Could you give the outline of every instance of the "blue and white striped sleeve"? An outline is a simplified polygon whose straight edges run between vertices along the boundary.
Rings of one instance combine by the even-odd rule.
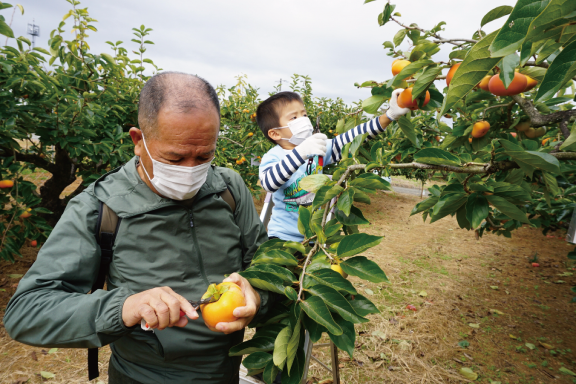
[[[282,187],[305,161],[295,149],[286,154],[284,158],[279,161],[268,153],[263,157],[259,172],[259,176],[262,187],[268,192],[273,193]]]
[[[368,133],[369,137],[373,138],[386,130],[380,125],[379,116],[367,122],[362,124],[361,124],[350,130],[338,136],[332,140],[333,144],[332,151],[332,156],[331,161],[336,162],[340,160],[342,156],[341,152],[345,145],[353,141],[356,136],[361,135]]]

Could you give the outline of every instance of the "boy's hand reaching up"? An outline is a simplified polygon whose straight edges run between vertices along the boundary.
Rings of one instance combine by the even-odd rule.
[[[312,157],[316,155],[324,157],[326,154],[327,149],[326,145],[327,137],[325,134],[320,133],[316,133],[309,137],[294,149],[304,159]]]
[[[405,90],[400,88],[393,91],[389,104],[390,106],[388,110],[386,111],[386,115],[390,120],[394,121],[396,120],[410,111],[410,108],[403,108],[399,107],[397,102],[398,100],[398,96]]]

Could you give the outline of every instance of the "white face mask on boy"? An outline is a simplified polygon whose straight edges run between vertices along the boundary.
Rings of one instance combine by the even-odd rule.
[[[284,138],[280,138],[283,140],[287,140],[291,143],[297,146],[313,134],[313,127],[311,122],[309,118],[305,116],[289,121],[287,126],[283,127],[275,128],[272,129],[278,129],[289,128],[292,133],[292,137],[290,139]]]
[[[173,165],[160,162],[152,158],[148,149],[143,134],[142,137],[144,146],[152,162],[153,166],[154,177],[152,180],[141,162],[145,173],[151,183],[160,194],[171,199],[178,200],[185,200],[194,197],[206,180],[211,161],[206,163],[191,167]]]

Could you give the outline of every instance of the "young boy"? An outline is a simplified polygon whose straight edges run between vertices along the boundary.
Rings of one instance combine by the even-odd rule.
[[[268,226],[268,238],[279,238],[286,241],[303,241],[303,237],[298,230],[298,207],[311,205],[315,195],[300,189],[299,182],[306,176],[320,172],[322,167],[318,165],[318,156],[324,157],[324,165],[339,161],[342,149],[358,135],[368,133],[371,138],[383,132],[390,123],[409,111],[409,108],[400,108],[397,103],[397,97],[404,89],[398,89],[393,92],[390,102],[390,107],[386,114],[374,119],[330,140],[322,133],[313,134],[313,127],[308,117],[301,97],[295,92],[280,92],[263,101],[257,108],[257,122],[265,137],[277,145],[263,156],[259,170],[259,176],[262,187],[268,192],[273,193],[274,206]],[[310,158],[314,159],[311,166],[307,166]]]

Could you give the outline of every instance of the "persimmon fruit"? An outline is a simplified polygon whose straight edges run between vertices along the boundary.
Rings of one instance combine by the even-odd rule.
[[[483,90],[490,92],[489,91],[489,83],[492,77],[493,76],[487,75],[481,80],[478,86]]]
[[[406,88],[398,97],[397,103],[399,107],[404,108],[408,108],[412,110],[418,110],[418,100],[412,100],[412,88]],[[427,90],[424,101],[423,106],[425,106],[429,103],[430,99],[430,94]]]
[[[517,133],[516,132],[512,132],[509,134],[515,138],[517,138]]]
[[[407,60],[402,59],[398,59],[393,62],[391,70],[392,70],[392,74],[395,76],[403,70],[407,65],[411,64],[411,62]]]
[[[456,63],[458,64],[454,64],[450,69],[447,74],[446,79],[447,86],[449,86],[452,79],[456,71],[461,64],[462,63]]]
[[[526,122],[521,122],[517,124],[514,128],[519,132],[524,132],[530,128],[530,122],[528,121],[524,121]]]
[[[14,182],[11,180],[0,180],[0,188],[2,189],[6,188],[10,188],[14,186]]]
[[[523,92],[526,88],[527,84],[527,80],[526,76],[520,73],[515,72],[514,77],[508,88],[505,88],[504,84],[498,75],[492,77],[489,82],[489,91],[493,94],[497,96],[509,96],[516,95]]]
[[[527,85],[525,89],[524,88],[524,92],[528,91],[534,88],[538,83],[538,81],[534,79],[529,76],[525,75],[525,76],[527,80]]]
[[[524,133],[528,138],[533,139],[543,136],[546,132],[546,128],[542,127],[536,128],[530,127],[532,128],[527,129]]]
[[[37,240],[33,240],[30,242],[30,246],[35,247],[36,247],[38,243],[37,244]]]
[[[242,307],[246,305],[245,299],[241,289],[237,284],[230,282],[224,282],[217,285],[212,283],[202,297],[203,300],[213,295],[217,301],[207,304],[200,305],[200,308],[204,321],[209,328],[215,328],[218,323],[223,322],[232,322],[238,320],[233,314],[234,309],[238,307]]]
[[[342,267],[338,263],[336,264],[331,265],[331,269],[339,273],[343,278],[347,278],[348,276],[348,274],[347,273],[343,271]]]
[[[480,138],[486,135],[490,128],[490,124],[486,121],[477,121],[473,126],[472,134],[471,134],[473,138]]]

